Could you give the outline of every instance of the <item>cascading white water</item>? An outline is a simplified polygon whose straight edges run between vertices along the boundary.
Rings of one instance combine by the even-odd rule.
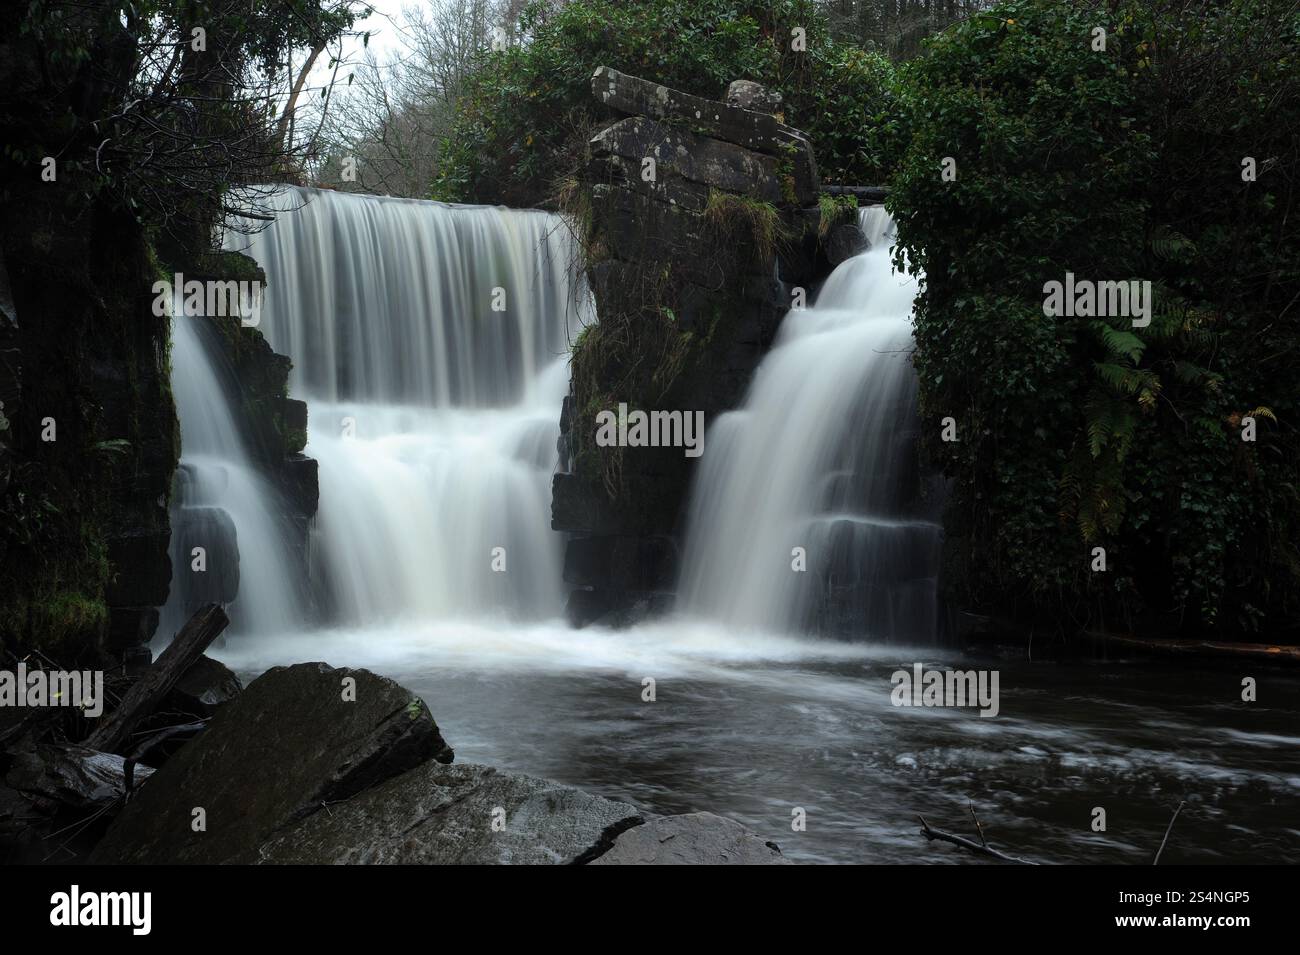
[[[557,463],[558,413],[566,389],[569,339],[592,315],[570,230],[553,214],[288,188],[268,197],[277,219],[259,233],[227,235],[226,247],[246,250],[268,274],[260,328],[275,349],[293,357],[292,392],[310,403],[308,453],[320,461],[321,496],[313,541],[318,597],[330,618],[341,623],[476,616],[496,610],[536,619],[561,611],[561,536],[550,530],[550,477]]]
[[[240,631],[280,631],[295,625],[304,613],[299,584],[292,573],[282,506],[276,490],[258,474],[229,407],[235,383],[223,379],[221,366],[214,362],[205,337],[213,333],[206,318],[189,316],[176,308],[172,323],[172,388],[181,427],[183,452],[178,471],[177,492],[173,505],[171,555],[174,582],[160,617],[159,638],[169,639],[199,605],[210,600],[225,602],[237,585],[237,599],[230,604],[232,627]],[[202,563],[196,568],[195,546],[203,548]]]
[[[862,210],[859,220],[872,248],[835,268],[812,308],[787,314],[773,348],[760,365],[741,409],[718,418],[709,433],[705,458],[692,493],[679,606],[683,612],[739,626],[783,631],[808,629],[833,615],[837,630],[847,626],[864,636],[914,638],[933,636],[936,622],[936,572],[941,531],[928,508],[915,500],[915,377],[910,364],[910,314],[917,283],[893,271],[890,256],[893,223],[881,207]],[[797,572],[798,547],[806,554],[806,572]]]

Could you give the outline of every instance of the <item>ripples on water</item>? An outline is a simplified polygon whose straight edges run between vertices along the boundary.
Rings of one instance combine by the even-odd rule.
[[[316,632],[228,645],[221,657],[248,679],[269,666],[309,659],[368,668],[395,679],[424,697],[460,759],[549,777],[659,812],[711,811],[738,818],[801,862],[968,862],[973,858],[950,846],[926,843],[917,833],[916,812],[937,827],[972,837],[968,800],[973,800],[991,845],[1044,862],[1147,864],[1179,799],[1186,799],[1161,864],[1300,862],[1299,676],[1237,663],[1199,669],[1165,663],[974,663],[931,649],[871,646],[728,631],[679,621],[647,625],[628,631],[570,630],[563,623],[497,626],[479,621],[376,630]],[[896,708],[890,704],[890,675],[918,661],[928,666],[995,667],[1001,671],[1001,715],[990,720],[971,710]],[[1240,703],[1241,676],[1258,679],[1258,703]],[[790,824],[792,807],[807,810],[807,832],[795,833]],[[1094,806],[1106,808],[1108,832],[1090,831]],[[656,679],[657,702],[642,702],[642,679]]]

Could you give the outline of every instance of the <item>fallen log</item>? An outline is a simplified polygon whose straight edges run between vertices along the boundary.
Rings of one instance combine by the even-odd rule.
[[[204,719],[189,723],[167,727],[157,732],[143,741],[124,760],[123,767],[125,796],[130,797],[134,787],[134,772],[136,764],[156,746],[168,739],[181,735],[186,735],[199,732],[206,728],[208,720]]]
[[[1275,663],[1294,665],[1300,664],[1300,646],[1280,644],[1234,643],[1197,639],[1180,639],[1150,638],[1094,631],[1089,631],[1087,635],[1108,645],[1147,651],[1160,654],[1220,658],[1246,658]]]
[[[888,196],[888,188],[881,186],[857,185],[822,185],[821,192],[834,196],[852,196],[858,199],[859,203],[872,204],[882,204]]]
[[[208,604],[195,613],[141,678],[128,690],[121,703],[82,744],[88,748],[111,753],[124,746],[132,730],[139,721],[150,714],[228,624],[228,616],[218,604]]]

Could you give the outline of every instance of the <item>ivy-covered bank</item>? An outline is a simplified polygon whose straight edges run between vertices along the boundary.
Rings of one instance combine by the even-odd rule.
[[[916,310],[916,358],[928,451],[953,480],[946,521],[949,588],[959,606],[1067,630],[1079,627],[1300,638],[1300,390],[1295,369],[1300,343],[1300,18],[1293,6],[1266,1],[1122,3],[1096,10],[1044,0],[1017,0],[947,30],[909,70],[911,145],[893,180],[889,205],[899,222],[899,256],[926,273]],[[1079,281],[1150,281],[1154,306],[1146,327],[1124,315],[1076,317],[1045,315],[1045,283],[1065,281],[1069,272]],[[957,441],[942,441],[946,417],[955,419]]]

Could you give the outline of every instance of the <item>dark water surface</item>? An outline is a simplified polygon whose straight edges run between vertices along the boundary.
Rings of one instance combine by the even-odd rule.
[[[220,655],[246,678],[278,663],[323,659],[335,666],[363,666],[395,679],[425,699],[460,761],[485,763],[554,779],[661,813],[707,810],[734,817],[801,862],[968,862],[971,855],[918,836],[917,812],[933,826],[976,838],[968,804],[973,801],[991,846],[1045,863],[1150,863],[1176,805],[1186,800],[1161,861],[1176,864],[1300,862],[1300,673],[1235,662],[1211,667],[1149,662],[1067,663],[965,661],[932,649],[879,647],[727,633],[702,625],[660,624],[623,632],[569,630],[562,625],[487,625],[481,622],[397,630],[314,633],[228,646]],[[996,667],[1000,675],[1000,714],[982,719],[976,710],[895,707],[890,701],[891,673],[919,661],[930,667]],[[1242,677],[1257,679],[1257,703],[1241,702]],[[1091,830],[1094,806],[1106,809],[1106,832]],[[806,811],[806,832],[791,831],[792,811]],[[655,679],[656,701],[642,701],[644,678]]]

